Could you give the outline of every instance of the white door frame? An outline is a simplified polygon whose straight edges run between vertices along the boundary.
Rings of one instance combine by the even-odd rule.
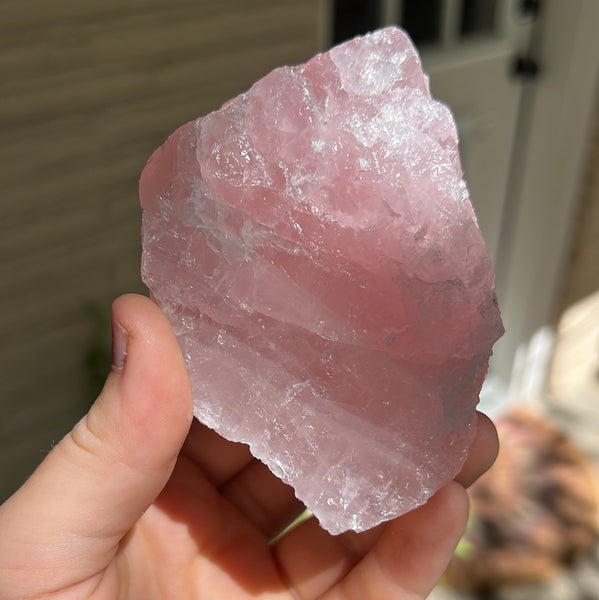
[[[574,220],[579,202],[590,130],[595,113],[599,65],[599,2],[595,0],[544,0],[541,6],[539,38],[534,41],[532,50],[542,69],[538,78],[528,84],[524,94],[511,178],[508,206],[503,222],[497,271],[499,301],[506,327],[506,334],[495,347],[491,371],[507,383],[515,397],[542,392],[545,377],[531,371],[534,365],[547,365],[551,349],[550,345],[545,345],[546,360],[539,360],[539,335],[534,341],[534,335],[553,323],[570,252]],[[537,390],[526,385],[532,381],[537,382]]]

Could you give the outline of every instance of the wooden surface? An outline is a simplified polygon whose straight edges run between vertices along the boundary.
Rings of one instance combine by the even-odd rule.
[[[0,9],[0,500],[12,491],[90,404],[84,356],[98,342],[88,305],[107,315],[112,298],[123,292],[144,290],[139,279],[139,212],[136,186],[139,174],[152,150],[177,126],[218,107],[275,66],[305,61],[318,48],[317,0],[170,0],[85,0],[3,0]]]

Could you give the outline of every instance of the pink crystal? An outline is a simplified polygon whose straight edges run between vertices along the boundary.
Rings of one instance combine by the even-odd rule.
[[[276,69],[216,112],[182,126],[154,153],[142,175],[140,189],[143,212],[143,279],[175,328],[190,373],[197,418],[226,437],[249,444],[252,453],[285,480],[330,533],[366,529],[420,505],[460,470],[474,435],[475,408],[493,344],[503,331],[494,293],[494,274],[462,178],[454,123],[448,108],[431,99],[418,57],[407,36],[396,28],[388,28],[343,44],[301,66]]]

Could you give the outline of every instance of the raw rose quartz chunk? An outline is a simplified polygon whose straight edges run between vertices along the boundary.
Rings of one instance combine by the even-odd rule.
[[[362,531],[419,506],[460,470],[474,435],[475,408],[493,345],[503,331],[494,293],[494,273],[461,175],[455,126],[448,108],[430,98],[427,79],[408,37],[396,28],[387,28],[336,47],[300,66],[279,68],[215,112],[181,127],[154,153],[140,178],[143,213],[143,279],[177,333],[192,381],[196,418],[227,438],[249,444],[252,453],[289,485],[329,532]]]

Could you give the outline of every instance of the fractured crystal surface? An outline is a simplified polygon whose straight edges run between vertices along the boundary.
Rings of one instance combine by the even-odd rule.
[[[227,438],[249,444],[253,454],[286,481],[330,533],[366,529],[419,506],[460,470],[474,435],[475,408],[493,344],[503,331],[494,293],[494,274],[460,171],[456,128],[448,108],[431,98],[427,80],[411,42],[400,29],[389,28],[349,41],[299,66],[279,68],[215,112],[181,127],[153,154],[141,177],[140,191],[143,214],[143,279],[177,333],[190,375],[197,418]]]

